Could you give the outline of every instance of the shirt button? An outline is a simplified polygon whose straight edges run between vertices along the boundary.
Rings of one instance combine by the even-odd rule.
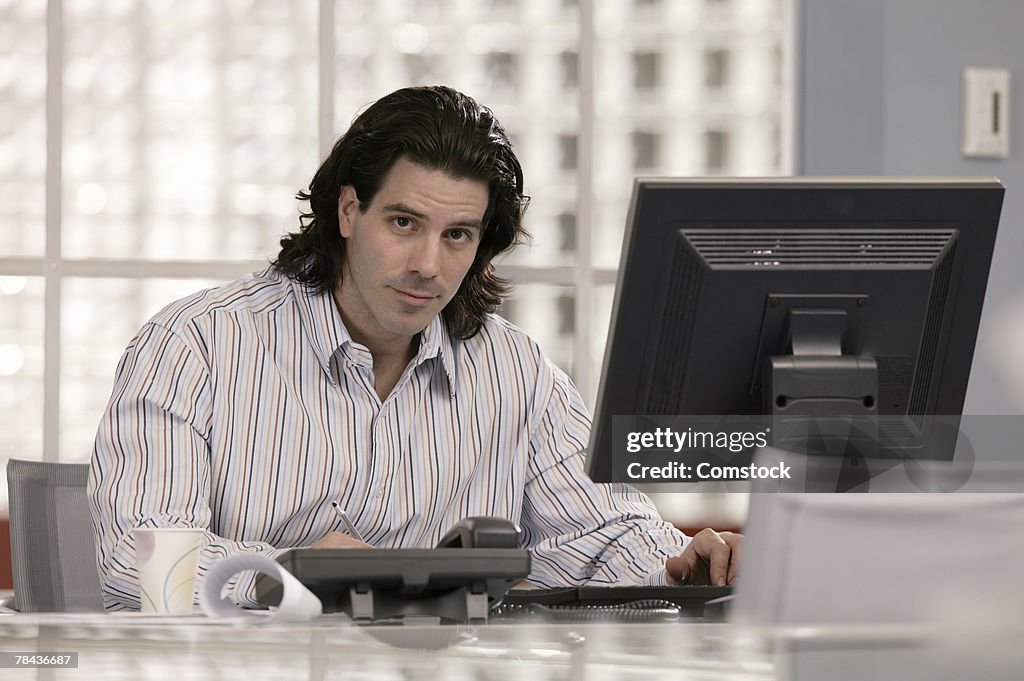
[[[376,494],[376,498],[380,498],[384,496],[385,491],[384,487],[381,487],[377,489]]]

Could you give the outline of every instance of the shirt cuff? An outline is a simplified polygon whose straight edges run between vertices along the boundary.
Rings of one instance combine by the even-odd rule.
[[[644,586],[666,586],[670,585],[666,569],[663,565],[662,567],[654,572],[649,574],[644,578],[643,583]]]

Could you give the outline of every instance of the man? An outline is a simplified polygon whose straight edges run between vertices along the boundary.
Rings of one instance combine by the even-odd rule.
[[[522,542],[534,555],[530,582],[541,585],[691,581],[732,582],[738,560],[740,536],[706,530],[690,541],[658,516],[646,496],[592,483],[581,469],[590,426],[586,409],[570,381],[523,332],[494,314],[508,286],[492,272],[492,259],[525,238],[521,220],[526,207],[521,168],[506,134],[488,109],[448,87],[397,90],[368,108],[341,137],[301,198],[311,204],[297,232],[283,238],[279,255],[269,270],[176,302],[157,314],[131,341],[117,369],[113,394],[97,435],[90,476],[90,497],[106,608],[137,608],[138,588],[131,529],[140,526],[193,526],[208,529],[199,563],[200,578],[220,558],[241,550],[275,557],[292,546],[337,547],[365,545],[342,532],[331,502],[337,502],[372,547],[429,547],[464,516],[502,516],[522,527]],[[232,585],[238,603],[255,606],[252,574]]]

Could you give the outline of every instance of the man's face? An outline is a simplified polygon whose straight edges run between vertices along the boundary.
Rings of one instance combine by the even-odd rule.
[[[359,200],[352,186],[342,187],[338,203],[340,233],[348,241],[341,283],[335,294],[352,337],[372,351],[405,341],[422,331],[455,295],[475,258],[482,229],[482,220],[488,204],[488,187],[483,181],[453,178],[442,171],[429,169],[401,158],[394,165],[365,213],[359,211]]]

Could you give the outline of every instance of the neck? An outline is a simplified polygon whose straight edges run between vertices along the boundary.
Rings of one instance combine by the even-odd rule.
[[[420,333],[410,338],[403,338],[401,343],[381,343],[373,344],[358,340],[353,336],[354,340],[363,344],[368,348],[374,361],[374,366],[383,365],[398,365],[403,369],[415,356],[419,347]]]
[[[339,303],[338,308],[346,328],[352,340],[366,347],[374,359],[375,367],[379,362],[390,363],[400,363],[404,366],[414,357],[418,349],[421,334],[416,334],[412,336],[398,335],[392,335],[382,336],[365,332],[357,321],[348,316]]]
[[[406,368],[415,355],[418,349],[420,334],[418,334],[406,342],[404,350],[400,347],[389,347],[385,349],[376,349],[368,344],[364,343],[370,351],[373,361],[374,388],[379,398],[382,402],[386,400],[398,382]],[[353,336],[354,340],[360,341]]]
[[[345,326],[352,340],[366,347],[370,352],[373,362],[374,386],[379,397],[383,402],[397,383],[405,369],[418,351],[421,333],[410,336],[395,334],[375,334],[367,332],[357,320],[347,313],[336,291],[334,299]]]

